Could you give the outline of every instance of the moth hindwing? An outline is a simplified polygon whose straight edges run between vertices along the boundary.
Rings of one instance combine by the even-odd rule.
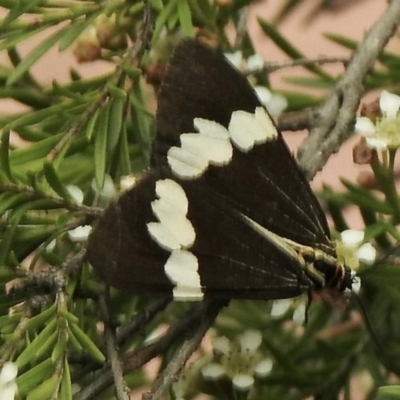
[[[134,187],[109,206],[89,237],[88,254],[90,262],[107,283],[135,294],[165,296],[171,294],[178,300],[199,300],[206,296],[218,298],[267,299],[291,298],[302,293],[329,287],[340,292],[351,285],[350,269],[338,264],[325,216],[307,181],[272,120],[261,104],[246,78],[230,65],[222,55],[194,40],[184,40],[177,47],[170,61],[159,93],[156,120],[157,135],[153,147],[151,169]]]

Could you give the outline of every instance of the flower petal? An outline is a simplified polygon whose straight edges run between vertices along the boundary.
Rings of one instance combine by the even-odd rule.
[[[273,93],[272,97],[266,106],[268,111],[274,119],[274,120],[278,120],[277,119],[288,106],[288,102],[285,96],[282,95],[278,93]]]
[[[223,376],[226,372],[223,366],[219,364],[215,363],[210,363],[201,369],[201,372],[204,378],[207,379],[212,380],[216,380]]]
[[[137,180],[135,176],[131,175],[125,175],[127,176],[122,176],[120,180],[120,190],[124,192],[129,190],[134,187],[137,182]]]
[[[283,316],[291,307],[293,304],[293,300],[291,299],[284,299],[280,300],[277,300],[273,302],[272,308],[270,313],[271,317],[275,318]]]
[[[355,127],[355,131],[359,134],[363,136],[369,136],[375,133],[376,129],[374,123],[369,118],[365,117],[358,117],[356,120]]]
[[[388,92],[384,90],[381,94],[379,102],[380,108],[383,114],[388,118],[395,118],[399,110],[400,104],[400,97],[397,95]]]
[[[46,247],[46,249],[45,247],[46,252],[51,252],[55,249],[57,241],[54,238]]]
[[[374,263],[376,258],[376,249],[369,243],[364,243],[358,250],[357,255],[360,261],[370,264]]]
[[[362,230],[358,230],[348,229],[341,232],[341,240],[345,245],[350,246],[358,246],[363,241],[364,237],[364,233]]]
[[[233,377],[232,382],[233,385],[237,390],[242,391],[246,391],[250,389],[254,383],[254,379],[252,376],[245,374],[238,374]]]
[[[111,199],[117,195],[117,193],[112,179],[110,175],[106,175],[105,177],[104,184],[102,188],[99,188],[95,179],[94,178],[91,185],[93,190],[100,196],[109,199]]]
[[[270,359],[265,359],[261,361],[254,367],[254,372],[256,376],[260,377],[264,377],[268,375],[272,369],[273,363],[274,362]]]
[[[225,355],[229,354],[230,350],[231,351],[229,339],[225,337],[218,337],[213,340],[212,343],[214,350]]]
[[[3,400],[14,400],[17,392],[17,384],[14,382],[12,382],[5,387],[0,389],[0,399]]]
[[[352,283],[352,285],[351,292],[355,293],[359,293],[361,288],[361,280],[359,279],[355,279]]]
[[[247,70],[258,70],[263,68],[265,64],[265,62],[262,56],[261,55],[256,53],[248,58],[247,61]]]
[[[302,303],[298,304],[293,313],[292,319],[294,323],[301,326],[305,324],[306,314],[306,305],[303,301]]]
[[[16,378],[18,373],[18,369],[16,364],[12,362],[5,362],[2,369],[1,368],[0,377],[0,385],[3,385],[9,382],[10,382]]]
[[[74,185],[68,185],[66,188],[69,193],[74,200],[75,200],[78,205],[81,205],[83,201],[84,197],[83,191],[78,187]]]
[[[387,149],[388,145],[388,142],[380,138],[368,137],[366,139],[366,143],[368,147],[373,148],[371,149],[382,150]]]
[[[260,331],[254,330],[246,330],[240,337],[241,350],[243,351],[250,352],[254,352],[260,345],[262,341],[262,336]]]
[[[224,53],[224,55],[230,63],[238,69],[240,69],[243,56],[241,51],[237,51],[233,53]]]
[[[76,228],[69,231],[68,232],[68,236],[71,241],[76,242],[81,242],[87,240],[87,239],[92,228],[90,225],[84,225],[86,226],[81,226]]]
[[[272,94],[270,90],[263,86],[255,86],[254,89],[261,103],[265,105],[266,106],[270,100],[271,100],[273,95]]]

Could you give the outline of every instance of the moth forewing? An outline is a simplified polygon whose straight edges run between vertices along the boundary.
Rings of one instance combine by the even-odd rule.
[[[106,210],[89,239],[88,256],[92,265],[109,284],[139,294],[166,296],[172,295],[179,300],[199,300],[205,297],[229,299],[275,299],[292,297],[328,286],[338,292],[351,287],[352,279],[348,268],[338,265],[325,216],[306,179],[287,147],[273,121],[264,109],[246,78],[230,65],[222,55],[195,40],[182,40],[172,56],[159,92],[156,119],[157,134],[154,142],[151,169],[141,181]]]

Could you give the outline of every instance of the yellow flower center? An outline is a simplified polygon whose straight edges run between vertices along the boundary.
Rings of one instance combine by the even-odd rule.
[[[398,116],[395,118],[389,119],[385,118],[378,122],[376,126],[376,132],[375,137],[376,137],[386,142],[389,148],[396,148],[400,147],[400,117]]]

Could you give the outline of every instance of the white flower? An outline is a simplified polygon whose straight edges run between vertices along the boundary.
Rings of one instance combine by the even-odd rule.
[[[91,231],[92,227],[90,225],[86,225],[84,226],[80,226],[76,228],[69,231],[68,232],[68,236],[71,241],[75,242],[79,242],[86,241]]]
[[[254,367],[254,371],[255,375],[262,378],[262,377],[266,377],[271,371],[273,366],[273,363],[271,359],[265,359],[261,361]]]
[[[277,318],[281,317],[286,314],[287,311],[291,308],[293,304],[293,300],[291,299],[283,299],[281,300],[275,300],[273,303],[270,314],[272,318]]]
[[[237,51],[233,53],[225,53],[224,55],[229,62],[235,67],[240,70],[241,70],[243,60],[243,56],[241,51]]]
[[[218,379],[225,375],[225,368],[220,364],[215,363],[211,363],[202,368],[201,372],[204,378],[208,379],[213,381]]]
[[[229,353],[230,349],[230,343],[228,338],[224,337],[217,337],[219,338],[215,338],[212,342],[214,350],[222,354],[226,355]]]
[[[102,188],[99,188],[95,179],[92,182],[92,189],[100,196],[106,199],[111,199],[115,197],[117,193],[112,179],[109,175],[105,176],[104,184]]]
[[[369,243],[362,243],[364,239],[364,232],[357,230],[346,230],[341,233],[341,241],[337,242],[336,245],[338,256],[343,260],[344,264],[348,266],[353,270],[357,269],[361,260],[364,263],[371,264],[375,261],[376,257],[376,249]]]
[[[386,91],[382,91],[381,93],[380,100],[380,107],[382,112],[386,118],[396,118],[397,115],[399,110],[400,104],[400,97],[397,95],[390,93]]]
[[[356,278],[354,280],[353,278],[351,290],[353,293],[359,293],[361,288],[361,283],[360,279]]]
[[[16,364],[12,362],[6,362],[1,370],[0,375],[0,400],[14,400],[16,394],[18,389],[15,380],[16,376],[17,378],[18,370]]]
[[[237,390],[242,391],[247,391],[252,387],[254,383],[254,379],[252,376],[245,374],[238,374],[233,377],[232,382],[233,385]]]
[[[255,71],[259,70],[263,68],[265,64],[263,57],[257,53],[247,58],[247,60],[243,58],[242,50],[241,52],[240,50],[232,53],[225,53],[224,55],[231,64],[235,67],[240,70],[245,70],[250,73],[254,70]]]
[[[294,310],[292,318],[293,322],[297,324],[298,325],[303,326],[305,322],[306,314],[306,303],[304,302],[300,302]]]
[[[55,249],[56,245],[56,243],[57,243],[55,239],[54,239],[49,243],[48,244],[45,249],[46,249],[46,252],[51,252]]]
[[[369,117],[363,117],[357,118],[355,126],[355,131],[366,138],[366,142],[369,147],[380,150],[390,148],[394,149],[400,147],[400,117],[399,113],[400,105],[400,96],[390,93],[386,91],[382,91],[380,97],[379,104],[382,115],[382,117],[377,117],[374,123]]]
[[[134,187],[137,182],[137,179],[132,175],[125,175],[127,176],[122,176],[120,180],[120,188],[122,192],[128,191],[129,190]]]
[[[255,86],[254,89],[261,102],[266,108],[275,121],[287,107],[288,105],[287,99],[282,95],[277,93],[273,93],[263,86]]]
[[[256,53],[248,58],[247,61],[247,70],[251,71],[255,70],[259,70],[263,68],[265,64],[265,62],[262,56]]]
[[[239,339],[242,354],[246,352],[250,353],[251,352],[255,352],[261,344],[262,340],[262,336],[259,331],[251,330],[247,330],[241,335]]]
[[[174,395],[174,399],[178,400],[179,399],[184,400],[185,398],[189,399],[193,398],[194,393],[198,393],[199,379],[200,374],[204,374],[203,370],[208,368],[209,372],[209,380],[215,380],[219,378],[218,371],[213,371],[213,365],[215,364],[210,363],[213,357],[212,354],[206,354],[206,355],[197,360],[193,363],[185,368],[183,372],[180,376],[179,380],[172,385],[172,390]],[[224,371],[221,372],[224,374]]]
[[[273,93],[263,86],[255,86],[254,88],[260,101],[265,107],[274,120],[277,120],[281,113],[287,108],[288,104],[287,100],[282,94]],[[259,70],[264,67],[265,61],[259,54],[255,54],[249,57],[247,60],[243,59],[243,55],[241,51],[237,51],[233,53],[225,53],[224,55],[233,66],[240,70],[245,70],[249,73]]]
[[[375,262],[376,256],[376,249],[369,243],[364,243],[358,248],[357,252],[357,256],[359,260],[367,264],[371,264]]]
[[[306,312],[306,304],[303,298],[299,298],[297,299],[287,299],[275,300],[273,303],[270,314],[272,318],[279,318],[285,315],[288,311],[292,310],[292,321],[296,324],[301,326],[304,324]]]
[[[254,385],[254,376],[261,377],[267,376],[272,368],[272,361],[264,358],[258,350],[262,342],[262,336],[260,332],[255,330],[247,330],[235,341],[230,341],[225,337],[216,338],[213,342],[214,352],[214,360],[202,368],[201,372],[204,378],[213,381],[226,377],[230,379],[234,388],[239,391],[247,391]]]
[[[84,197],[84,195],[81,189],[78,187],[74,185],[68,185],[66,188],[69,193],[78,205],[81,205],[83,201]]]
[[[364,232],[360,230],[355,230],[349,229],[341,232],[341,238],[342,242],[349,246],[359,246],[363,240],[364,238]]]

